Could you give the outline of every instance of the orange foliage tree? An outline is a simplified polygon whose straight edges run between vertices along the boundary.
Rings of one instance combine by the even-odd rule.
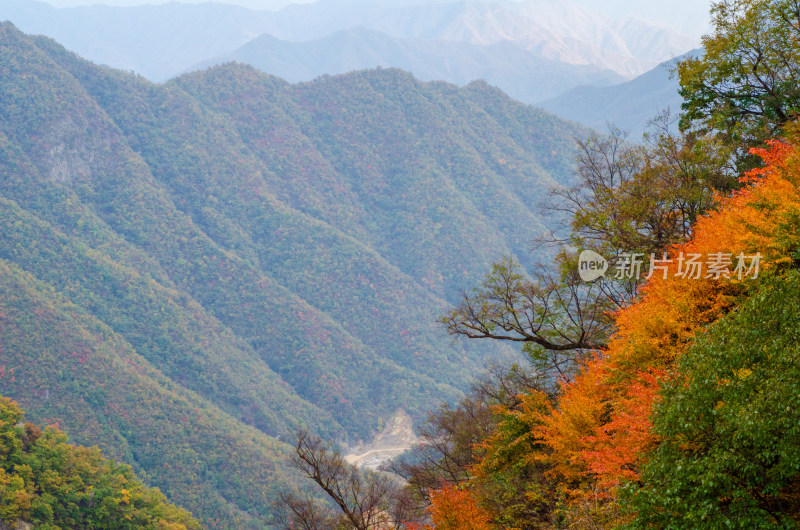
[[[659,381],[669,375],[674,363],[698,331],[734,308],[738,300],[747,295],[747,282],[754,280],[755,270],[749,269],[750,277],[739,278],[734,272],[738,263],[759,254],[761,274],[797,257],[789,254],[798,247],[800,219],[800,157],[798,153],[800,145],[795,136],[789,140],[769,142],[769,148],[754,150],[765,162],[765,167],[750,172],[741,179],[746,188],[729,197],[717,199],[717,208],[696,223],[691,241],[670,248],[668,263],[645,283],[636,302],[615,314],[617,331],[609,342],[608,350],[585,363],[579,376],[572,381],[563,383],[561,396],[541,417],[534,433],[548,449],[545,457],[552,465],[551,473],[559,479],[574,501],[593,499],[613,499],[620,484],[636,479],[647,454],[658,442],[651,432],[650,415],[659,392]],[[731,256],[730,273],[716,276],[704,273],[698,278],[686,277],[684,261],[678,258],[696,254],[707,258],[722,255]]]
[[[447,484],[436,490],[430,492],[431,505],[428,510],[433,524],[421,526],[416,524],[407,525],[410,530],[488,530],[492,529],[490,514],[478,505],[476,500],[468,490]]]
[[[765,275],[800,259],[800,126],[786,140],[770,142],[766,148],[752,151],[764,160],[764,167],[748,172],[741,180],[744,187],[730,196],[716,198],[716,208],[695,223],[690,241],[670,247],[667,257],[640,289],[635,301],[612,315],[617,328],[606,348],[584,362],[575,378],[563,381],[556,399],[535,391],[518,397],[518,406],[494,406],[495,428],[477,448],[481,457],[470,469],[471,478],[457,488],[449,485],[431,493],[433,528],[490,528],[490,523],[505,527],[504,519],[531,522],[531,515],[543,524],[556,521],[577,527],[611,526],[627,521],[631,514],[622,515],[616,502],[620,487],[639,478],[640,471],[659,441],[652,429],[651,413],[659,398],[661,383],[673,376],[677,361],[704,328],[736,308],[748,295],[757,277],[754,256],[758,256],[758,274]],[[516,488],[524,478],[524,512],[510,513],[507,505],[492,498],[509,493],[503,487]],[[690,256],[700,256],[704,268],[699,275],[686,274]],[[712,262],[720,263],[720,257],[728,257],[722,273],[713,273]]]

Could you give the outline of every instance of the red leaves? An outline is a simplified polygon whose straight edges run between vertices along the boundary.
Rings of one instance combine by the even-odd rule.
[[[637,374],[638,379],[630,384],[627,395],[622,396],[615,404],[615,412],[610,421],[597,429],[596,434],[586,437],[585,442],[592,448],[583,452],[582,457],[590,472],[596,475],[600,486],[605,489],[614,489],[626,480],[635,480],[642,460],[648,451],[656,445],[657,441],[651,432],[651,416],[653,405],[658,398],[659,380],[664,374],[664,370],[653,370]]]
[[[614,497],[616,488],[625,481],[634,480],[648,453],[659,443],[651,432],[650,418],[659,393],[659,380],[667,375],[674,363],[698,331],[730,310],[741,293],[741,282],[735,278],[697,279],[678,278],[671,269],[669,276],[654,275],[643,288],[641,299],[615,315],[618,331],[610,341],[608,351],[587,363],[581,375],[565,386],[558,402],[543,418],[539,434],[552,452],[547,458],[569,492],[577,499]],[[749,172],[742,180],[748,187],[728,198],[719,199],[719,209],[695,223],[693,240],[672,249],[675,256],[680,252],[707,255],[724,252],[734,255],[761,253],[764,257],[763,266],[768,269],[787,259],[786,252],[794,240],[786,221],[800,213],[800,166],[797,155],[797,142],[776,141],[769,142],[769,147],[752,151],[764,159],[766,166]]]
[[[421,526],[417,524],[409,524],[408,529],[413,530],[488,530],[492,528],[489,514],[477,504],[477,502],[470,492],[452,485],[447,484],[442,487],[430,492],[431,505],[428,509],[433,525]]]

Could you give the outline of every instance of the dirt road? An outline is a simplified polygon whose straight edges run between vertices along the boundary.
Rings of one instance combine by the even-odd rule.
[[[413,423],[411,418],[404,410],[399,409],[387,423],[386,428],[380,433],[368,444],[363,444],[351,449],[345,457],[346,461],[361,468],[376,469],[381,465],[409,449],[417,442],[417,438],[413,431]]]

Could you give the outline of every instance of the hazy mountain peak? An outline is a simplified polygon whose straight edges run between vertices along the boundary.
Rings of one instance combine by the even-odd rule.
[[[646,73],[631,80],[617,85],[600,87],[596,86],[585,86],[573,88],[556,97],[537,104],[546,110],[604,132],[608,123],[629,132],[631,141],[640,141],[650,121],[662,112],[668,110],[674,113],[680,109],[682,99],[679,94],[679,84],[672,74],[677,62],[687,57],[697,54],[700,50],[693,50],[687,54],[665,61]]]
[[[361,26],[341,30],[317,40],[306,42],[288,42],[265,34],[232,52],[195,65],[192,69],[200,69],[231,60],[251,64],[262,70],[294,82],[310,80],[326,73],[335,74],[375,67],[399,67],[426,81],[443,80],[462,85],[477,79],[484,79],[499,86],[514,97],[526,102],[533,102],[557,95],[563,91],[563,87],[584,84],[608,84],[618,82],[624,79],[613,72],[588,65],[571,65],[545,57],[538,51],[530,51],[508,40],[487,45],[418,38],[397,38],[376,30]]]
[[[509,48],[494,48],[510,53],[507,57],[477,51],[469,46],[491,46],[502,43],[511,43],[538,60],[546,59],[567,65],[590,67],[597,71],[610,70],[628,79],[651,68],[660,61],[689,50],[695,43],[690,38],[658,25],[633,18],[616,20],[565,0],[504,0],[423,2],[415,1],[396,2],[365,0],[326,0],[311,4],[293,4],[276,12],[258,11],[217,3],[193,4],[173,3],[132,7],[87,6],[60,9],[32,0],[11,0],[0,3],[0,17],[14,21],[24,31],[52,36],[73,50],[97,62],[139,72],[154,80],[163,80],[200,63],[228,54],[265,34],[284,41],[309,43],[328,37],[342,38],[340,31],[359,27],[382,33],[395,39],[423,39],[437,44],[424,51],[435,61],[445,53],[472,56],[471,61],[483,56],[473,69],[491,71],[499,60],[503,62],[518,54]],[[396,61],[396,55],[372,51],[371,65],[406,67],[410,60]],[[296,67],[316,74],[325,61],[311,54],[311,47],[306,47],[305,63]],[[347,50],[349,61],[359,68],[365,66],[352,58],[368,56],[369,51]],[[463,71],[454,57],[452,70]],[[444,71],[444,79],[461,82]],[[450,44],[458,44],[462,50],[457,50]],[[575,85],[564,85],[561,91]]]

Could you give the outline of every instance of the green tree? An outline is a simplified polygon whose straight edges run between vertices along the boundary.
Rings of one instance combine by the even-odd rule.
[[[779,129],[793,118],[800,109],[800,4],[797,0],[724,0],[713,4],[712,12],[713,31],[703,39],[703,56],[696,58],[689,58],[681,62],[678,67],[683,105],[682,128],[714,133],[722,137],[727,144],[737,146],[740,165],[744,169],[749,163],[748,148],[776,135]]]
[[[787,275],[762,281],[757,291],[734,313],[711,326],[680,360],[678,372],[665,386],[653,419],[655,432],[663,439],[643,470],[639,483],[630,485],[627,494],[635,519],[630,528],[795,528],[800,520],[800,365],[800,317],[796,305],[800,292],[800,272],[792,269]]]
[[[42,430],[29,423],[22,424],[24,413],[14,402],[6,398],[0,398],[0,521],[12,525],[22,522],[34,524],[37,528],[138,529],[142,528],[180,530],[201,528],[187,511],[170,504],[160,491],[143,486],[129,466],[118,464],[102,457],[98,449],[70,445],[65,434],[53,428]]]

